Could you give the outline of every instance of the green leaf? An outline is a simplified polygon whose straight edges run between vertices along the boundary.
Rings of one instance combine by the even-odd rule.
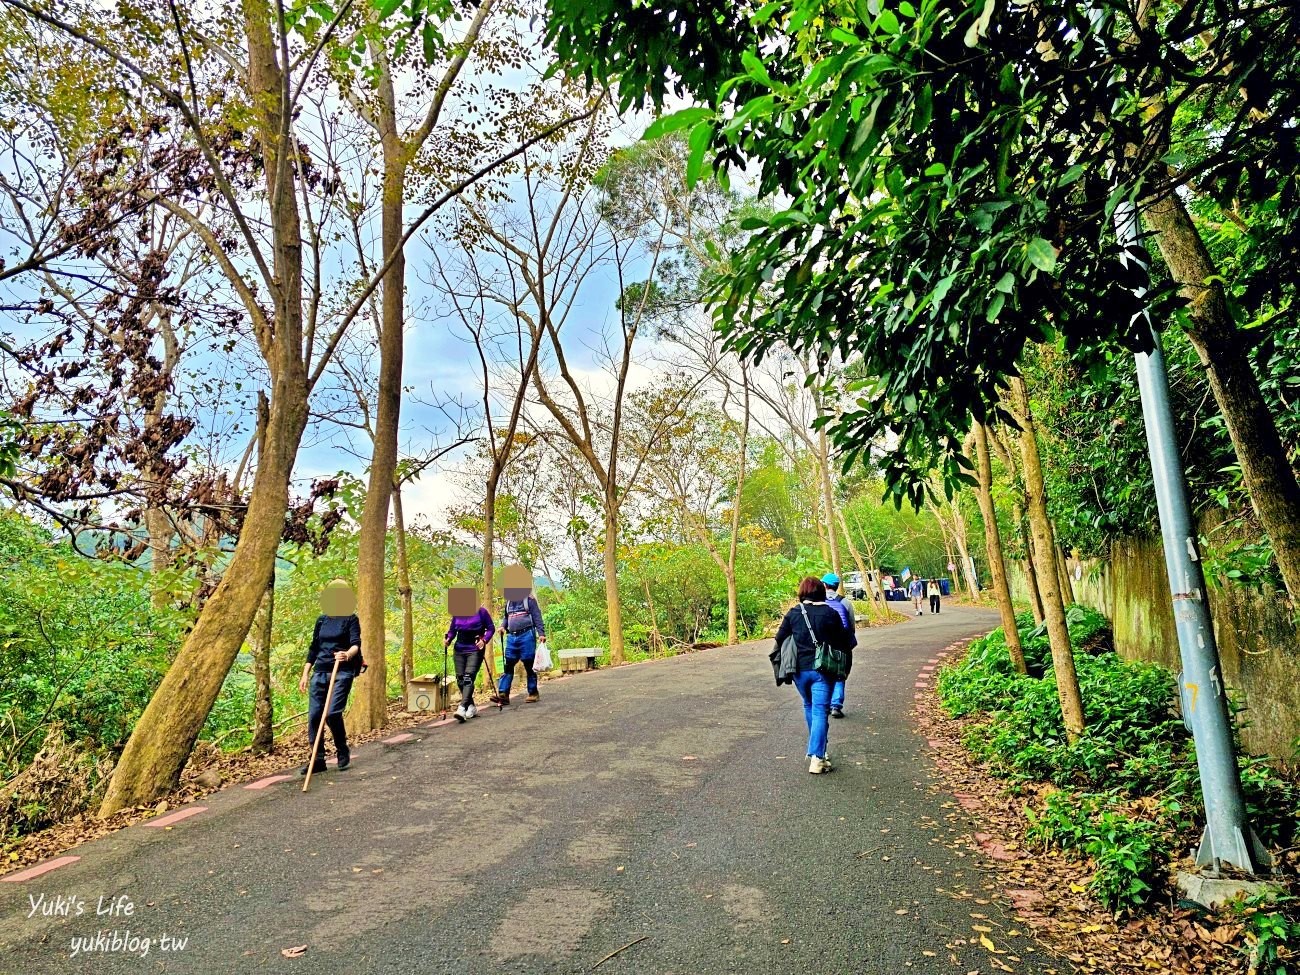
[[[648,126],[642,137],[642,141],[650,141],[671,133],[679,131],[696,125],[700,122],[713,117],[715,112],[710,108],[699,106],[695,106],[679,110],[669,115],[658,118]]]
[[[714,129],[711,121],[705,120],[696,124],[691,130],[689,137],[689,155],[687,164],[686,175],[688,189],[694,188],[703,172],[705,165],[705,157],[712,142]]]
[[[947,167],[942,163],[936,162],[927,167],[923,174],[928,177],[936,177],[945,175],[947,172]]]
[[[776,87],[765,65],[753,52],[746,50],[741,53],[741,62],[749,76],[764,85],[770,88]]]
[[[994,286],[996,291],[1008,294],[1014,290],[1015,284],[1015,277],[1013,273],[1009,271],[1002,275],[1002,276]]]
[[[877,25],[881,30],[890,35],[898,35],[900,27],[898,19],[894,12],[886,8],[882,10],[877,20]]]
[[[1034,238],[1029,243],[1027,249],[1027,256],[1029,261],[1040,270],[1050,274],[1055,269],[1057,261],[1055,249],[1050,242],[1042,238]]]
[[[393,14],[401,5],[404,0],[372,0],[372,5],[377,12],[379,20],[384,20]]]
[[[927,130],[933,118],[933,90],[931,85],[926,83],[916,97],[912,123],[913,131],[919,134]]]
[[[1006,299],[1006,295],[1000,292],[995,292],[987,308],[985,318],[990,323],[994,323],[1003,307]]]

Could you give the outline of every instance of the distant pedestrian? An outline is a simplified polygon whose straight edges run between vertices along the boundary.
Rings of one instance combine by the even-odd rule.
[[[923,616],[922,601],[925,587],[922,581],[919,577],[914,577],[909,585],[908,592],[912,600],[916,616]]]
[[[322,718],[333,736],[338,770],[344,770],[350,765],[350,753],[343,714],[354,679],[364,666],[361,650],[361,633],[359,620],[355,612],[356,601],[350,585],[345,580],[334,580],[325,587],[320,596],[322,614],[317,619],[299,685],[299,691],[308,694],[308,747],[313,747]],[[325,772],[326,761],[323,751],[317,754],[314,765],[305,764],[300,770],[300,774]],[[328,689],[336,660],[339,664],[332,693]],[[328,715],[324,713],[327,695],[330,699]]]
[[[848,633],[848,667],[842,678],[834,681],[830,701],[830,718],[844,718],[843,708],[845,700],[846,681],[852,666],[852,649],[857,646],[855,609],[852,601],[839,593],[840,579],[836,573],[829,572],[821,578],[827,590],[827,604],[836,611]]]
[[[505,602],[503,627],[505,631],[503,671],[498,684],[496,702],[503,706],[510,704],[510,693],[516,664],[522,662],[525,668],[527,691],[526,703],[535,703],[539,700],[538,679],[534,666],[538,642],[546,643],[545,627],[539,603],[531,591],[531,574],[524,565],[509,566],[503,573]]]
[[[463,722],[477,715],[473,694],[477,674],[483,663],[486,652],[489,652],[496,627],[488,610],[481,606],[474,612],[472,608],[476,594],[474,588],[456,587],[449,591],[449,603],[453,614],[445,639],[445,647],[454,643],[454,659],[456,679],[461,693],[461,703],[453,714],[457,721]]]
[[[776,647],[772,655],[778,683],[793,683],[803,699],[805,719],[809,730],[807,753],[810,773],[818,774],[830,771],[832,766],[827,754],[829,723],[829,703],[833,682],[816,669],[817,644],[822,644],[841,651],[849,650],[848,635],[838,613],[827,604],[825,586],[818,578],[806,577],[800,584],[797,605],[787,612],[776,634]],[[789,659],[783,652],[787,637],[792,637],[794,652]]]
[[[941,587],[938,579],[930,579],[928,588],[929,596],[929,605],[931,614],[938,614],[940,611],[941,593]]]

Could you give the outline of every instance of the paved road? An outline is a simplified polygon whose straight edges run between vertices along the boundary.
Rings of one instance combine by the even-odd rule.
[[[351,771],[325,774],[306,796],[291,782],[255,791],[236,786],[206,800],[207,810],[167,829],[136,826],[76,850],[82,860],[25,883],[0,884],[0,972],[85,972],[522,973],[587,971],[616,949],[642,939],[599,965],[600,973],[992,973],[986,949],[956,939],[975,939],[970,913],[987,914],[999,946],[1024,959],[1009,965],[1018,972],[1040,971],[1047,954],[1004,932],[1013,925],[997,908],[939,893],[965,890],[984,900],[987,875],[944,843],[966,826],[948,797],[934,790],[923,742],[908,718],[917,670],[939,647],[997,624],[990,612],[952,609],[862,635],[844,721],[832,722],[833,774],[808,775],[802,714],[793,689],[774,687],[764,645],[751,644],[545,684],[542,702],[423,732],[415,741],[359,749]],[[152,939],[146,958],[90,940],[92,953],[69,957],[73,939],[100,933]],[[84,915],[26,917],[38,895],[80,899]],[[96,916],[100,897],[130,900],[131,916]],[[281,948],[306,944],[308,952],[296,961],[281,957]],[[162,951],[161,935],[186,939],[183,950]]]

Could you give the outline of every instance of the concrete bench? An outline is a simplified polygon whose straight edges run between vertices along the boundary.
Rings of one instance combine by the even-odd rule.
[[[605,651],[600,648],[573,648],[558,651],[555,655],[559,662],[561,673],[570,673],[581,672],[596,668],[597,657]]]

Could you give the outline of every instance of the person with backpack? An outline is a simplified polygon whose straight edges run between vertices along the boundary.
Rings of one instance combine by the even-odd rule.
[[[300,693],[308,693],[308,745],[313,747],[322,719],[334,739],[338,770],[345,770],[350,764],[350,753],[343,714],[353,681],[365,666],[361,651],[361,632],[355,597],[349,584],[344,580],[332,580],[319,596],[322,613],[316,621],[299,684]],[[301,775],[323,773],[327,768],[323,751],[299,770]],[[338,668],[331,694],[330,679],[337,660]],[[327,695],[329,700],[329,714],[324,714]]]
[[[539,603],[531,591],[531,586],[510,585],[521,580],[511,575],[512,566],[506,569],[504,621],[505,641],[503,671],[499,679],[495,702],[502,706],[509,705],[511,688],[516,664],[522,662],[525,668],[527,692],[526,703],[535,703],[539,700],[538,679],[534,666],[538,642],[546,643],[544,622]],[[518,566],[525,574],[527,568]],[[531,583],[530,573],[527,581]]]
[[[805,718],[809,733],[807,752],[810,773],[819,774],[831,771],[832,765],[828,755],[829,705],[836,662],[842,664],[843,656],[848,650],[848,636],[839,614],[826,603],[826,587],[820,580],[808,576],[800,583],[797,604],[786,613],[776,634],[776,646],[771,656],[777,683],[794,683],[803,701]]]
[[[826,588],[826,597],[827,605],[834,609],[839,616],[848,634],[848,656],[847,665],[843,677],[834,681],[829,704],[830,710],[830,717],[839,719],[844,717],[843,708],[845,697],[845,683],[852,666],[852,650],[857,646],[855,609],[852,602],[839,593],[840,579],[834,571],[826,573],[821,579]]]
[[[457,721],[462,723],[478,715],[473,695],[477,674],[491,645],[496,629],[492,616],[485,607],[479,606],[476,612],[471,612],[477,591],[468,587],[456,587],[449,591],[449,607],[453,614],[445,639],[444,647],[454,644],[455,675],[462,699],[454,714]]]

